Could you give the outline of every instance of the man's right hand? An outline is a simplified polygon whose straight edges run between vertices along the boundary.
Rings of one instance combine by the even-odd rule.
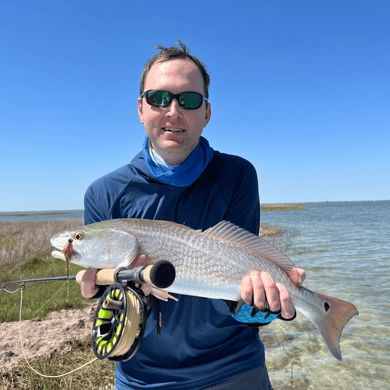
[[[82,278],[80,286],[81,293],[84,298],[91,298],[95,295],[96,295],[99,290],[99,289],[95,284],[96,275],[99,270],[100,269],[92,268],[88,268],[83,275]]]
[[[99,269],[93,268],[88,268],[85,272],[82,278],[80,286],[81,293],[83,297],[87,298],[91,298],[99,292],[99,288],[95,285],[95,281],[96,275]],[[136,255],[136,257],[128,268],[129,269],[142,266],[148,266],[147,256],[143,254]],[[145,296],[149,295],[151,291],[152,286],[146,284],[142,284],[140,288],[144,292]]]

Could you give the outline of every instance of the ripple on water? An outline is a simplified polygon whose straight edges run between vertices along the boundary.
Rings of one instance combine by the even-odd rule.
[[[262,221],[270,225],[278,225],[288,233],[276,239],[274,244],[291,257],[297,266],[307,271],[307,278],[304,284],[309,289],[352,302],[358,309],[360,315],[354,317],[345,327],[341,339],[342,363],[335,360],[328,350],[318,332],[303,315],[299,315],[292,325],[278,321],[260,330],[260,334],[267,334],[266,347],[266,357],[271,379],[275,389],[293,388],[310,389],[389,389],[390,373],[390,280],[390,201],[384,202],[359,202],[308,204],[308,210],[298,211],[293,214],[289,212],[271,212],[262,214]]]

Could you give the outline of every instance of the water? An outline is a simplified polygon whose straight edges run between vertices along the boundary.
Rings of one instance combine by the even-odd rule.
[[[13,222],[32,221],[55,220],[78,219],[83,219],[83,210],[68,210],[66,211],[50,211],[28,212],[0,212],[0,222]]]
[[[266,346],[266,356],[269,373],[275,389],[377,389],[390,389],[390,201],[370,202],[308,203],[308,210],[261,212],[261,223],[280,227],[286,232],[274,244],[290,256],[297,266],[306,270],[307,278],[304,284],[309,289],[352,302],[358,308],[360,315],[354,317],[345,327],[341,340],[342,362],[337,361],[329,352],[317,330],[305,316],[298,314],[297,319],[290,323],[279,321],[260,329],[261,338]],[[11,221],[59,219],[82,219],[83,211],[66,211],[67,212],[23,213],[0,213],[0,222]]]
[[[352,302],[359,309],[359,316],[355,316],[345,327],[341,339],[342,362],[337,361],[329,352],[318,332],[305,316],[299,314],[296,320],[291,323],[276,322],[259,330],[266,347],[266,357],[272,383],[276,389],[286,388],[309,389],[390,389],[390,201],[372,202],[308,203],[308,210],[261,212],[261,223],[280,227],[287,232],[274,244],[287,253],[298,267],[306,270],[307,278],[304,284],[309,289]]]

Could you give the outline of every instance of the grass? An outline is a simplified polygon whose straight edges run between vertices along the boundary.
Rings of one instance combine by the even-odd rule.
[[[298,204],[263,204],[259,207],[261,211],[280,211],[299,210],[306,210],[308,207],[306,205]]]
[[[8,281],[66,275],[66,266],[64,261],[52,258],[51,253],[50,237],[63,230],[83,225],[82,220],[55,220],[51,221],[0,223],[0,266],[2,270],[0,277],[0,285]],[[99,360],[73,374],[62,378],[44,378],[34,373],[24,361],[14,367],[8,372],[0,376],[0,388],[5,390],[10,389],[42,389],[46,390],[63,389],[85,390],[92,389],[98,389],[114,383],[115,377],[115,363],[107,360]],[[43,319],[52,311],[73,308],[83,309],[92,302],[81,297],[78,283],[70,282],[69,297],[66,293],[66,287],[53,297],[64,282],[52,282],[30,283],[26,284],[26,291],[23,295],[23,306],[22,319],[32,319],[38,316]],[[89,340],[75,340],[64,345],[58,350],[54,350],[49,357],[38,357],[28,361],[37,371],[50,375],[55,375],[71,371],[94,358]],[[0,322],[19,321],[20,294],[10,294],[0,291]],[[282,230],[263,225],[260,230],[260,235],[273,235],[281,234]],[[82,268],[72,264],[70,268],[71,274],[75,274]],[[16,290],[18,285],[7,286],[9,290]],[[41,307],[49,300],[45,307]]]
[[[14,247],[17,245],[19,237],[18,233],[14,233],[10,235],[0,235],[0,248],[7,247]]]
[[[2,245],[0,249],[0,263],[2,270],[0,277],[0,285],[5,282],[24,279],[32,279],[66,275],[66,264],[64,260],[54,259],[51,255],[50,237],[60,231],[82,225],[82,220],[68,221],[21,222],[0,224],[1,240]],[[28,293],[24,294],[24,307],[22,319],[32,319],[38,315],[43,319],[50,311],[73,308],[84,308],[91,302],[81,296],[78,284],[74,282],[70,282],[69,296],[67,296],[67,287],[64,288],[37,313],[44,303],[55,294],[65,282],[51,282],[31,283],[25,284]],[[0,322],[16,321],[19,319],[19,294],[7,294],[4,292],[0,294]],[[71,264],[71,274],[75,274],[83,268]],[[7,290],[17,290],[18,285],[8,285]]]
[[[0,223],[0,266],[2,270],[0,277],[0,285],[8,281],[66,275],[66,263],[62,260],[51,258],[51,252],[50,237],[63,230],[83,225],[83,220],[56,220],[54,221]],[[107,360],[99,360],[73,374],[62,378],[44,378],[34,373],[24,361],[0,377],[0,389],[73,389],[77,390],[96,389],[115,382],[115,364]],[[70,288],[68,297],[66,285],[57,295],[53,296],[65,282],[61,281],[51,282],[30,283],[26,284],[26,291],[23,295],[23,306],[22,319],[32,319],[38,316],[43,319],[52,311],[73,308],[83,309],[91,304],[91,300],[84,299],[81,295],[79,285],[73,281],[70,282]],[[71,371],[94,358],[89,340],[76,340],[66,343],[60,350],[54,350],[49,357],[38,357],[29,361],[32,367],[47,375],[54,375]],[[0,322],[19,321],[20,294],[9,294],[0,291]],[[75,274],[83,268],[71,264],[70,269],[71,274]],[[9,285],[6,289],[13,290],[17,289],[18,285]],[[41,309],[47,300],[50,301]]]
[[[32,319],[38,316],[43,319],[52,311],[72,308],[79,309],[83,309],[91,303],[90,300],[84,299],[80,294],[80,288],[78,284],[73,281],[70,282],[69,289],[69,297],[67,294],[67,286],[63,287],[56,296],[52,298],[66,282],[62,281],[56,281],[52,282],[26,283],[26,292],[23,296],[23,305],[22,320]],[[50,254],[38,253],[21,262],[22,263],[15,266],[6,267],[0,277],[0,284],[12,280],[42,278],[54,276],[66,276],[66,270],[65,262],[57,259],[53,259]],[[7,294],[4,292],[0,294],[0,322],[19,321],[19,316],[20,294]],[[83,268],[75,265],[71,265],[70,270],[70,274],[75,274]],[[7,290],[13,291],[18,289],[19,285],[8,285]]]
[[[262,236],[275,236],[283,233],[283,230],[276,227],[265,225],[261,225],[259,234]]]
[[[113,384],[115,380],[115,363],[108,360],[98,360],[76,372],[70,375],[59,378],[45,378],[38,375],[31,370],[25,362],[16,366],[9,372],[0,377],[0,388],[4,390],[13,389],[29,390],[36,389],[54,390],[61,389],[84,390],[104,388],[105,386]],[[75,340],[67,343],[59,350],[53,351],[50,356],[29,360],[30,365],[39,372],[53,376],[71,371],[80,366],[90,361],[95,357],[92,351],[90,341],[88,340]]]
[[[41,253],[50,253],[52,248],[50,243],[50,239],[54,234],[63,230],[82,225],[83,220],[54,220],[50,221],[30,222],[10,222],[0,223],[0,268],[11,264],[16,265],[31,256]]]

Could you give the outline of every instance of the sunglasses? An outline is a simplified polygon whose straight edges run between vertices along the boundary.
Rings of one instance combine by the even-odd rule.
[[[208,101],[205,97],[199,93],[195,92],[183,92],[179,94],[174,94],[168,91],[158,90],[148,90],[140,95],[141,98],[145,97],[148,104],[155,107],[161,107],[165,108],[169,106],[174,98],[177,99],[179,106],[184,109],[195,109],[199,108],[202,104],[203,100]]]

